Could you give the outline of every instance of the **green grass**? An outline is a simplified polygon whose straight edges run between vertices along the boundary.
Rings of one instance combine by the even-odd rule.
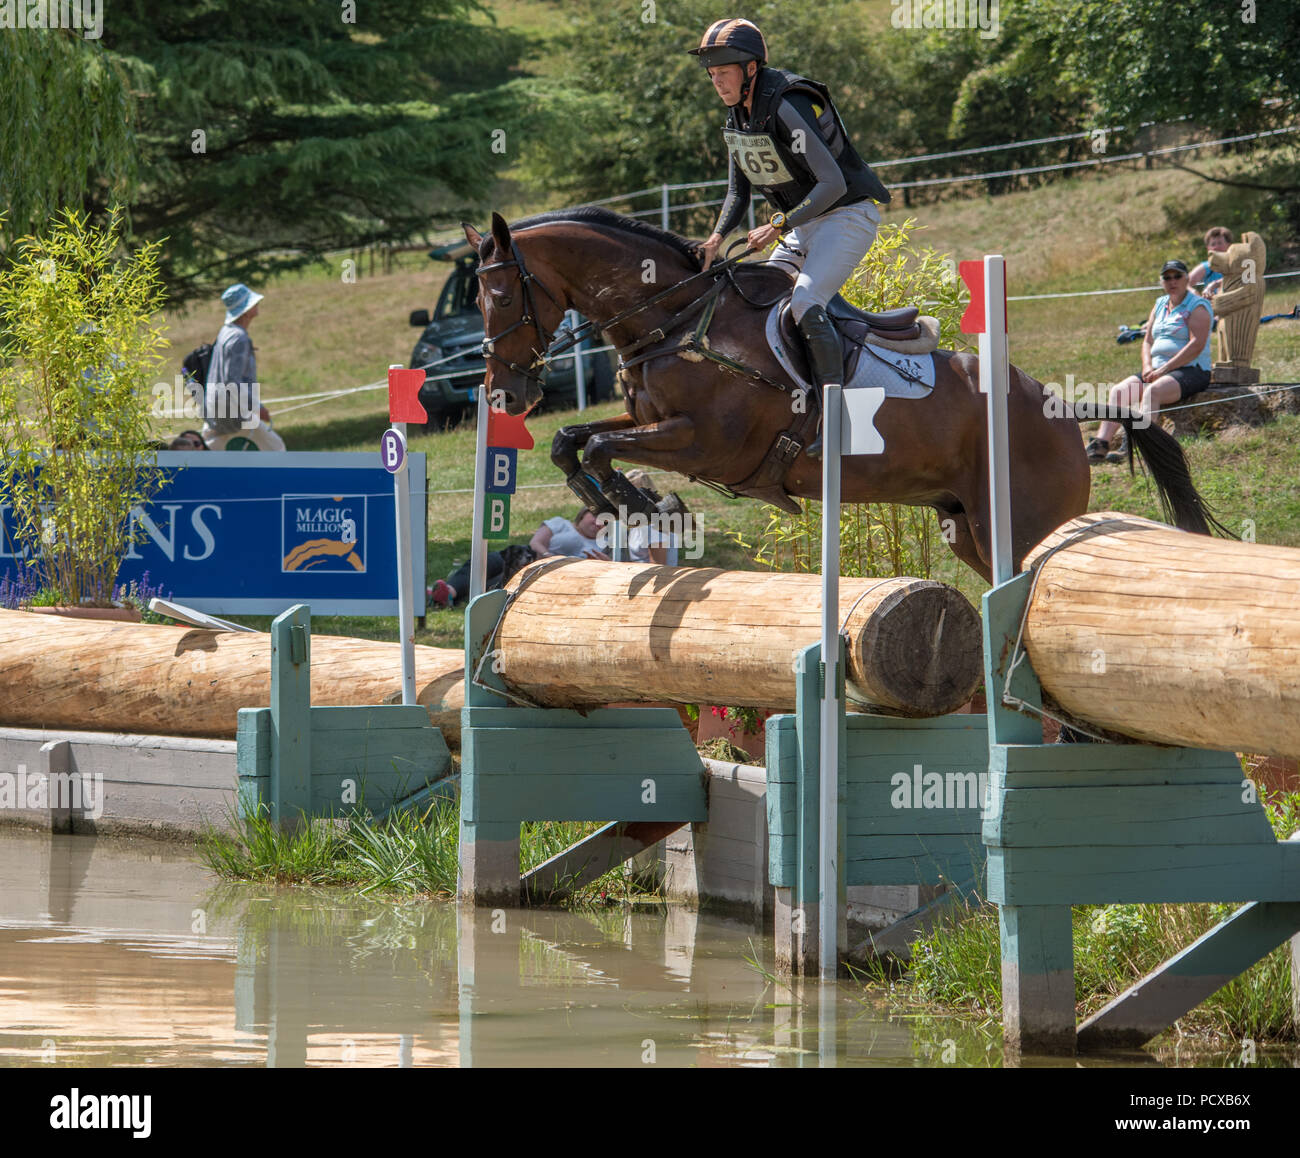
[[[455,896],[458,868],[459,802],[443,799],[421,810],[400,811],[379,822],[365,817],[319,820],[293,831],[283,830],[263,811],[236,819],[230,831],[213,828],[204,833],[198,849],[205,865],[227,880],[307,886],[355,887],[364,893],[420,895],[444,898]],[[654,875],[619,866],[563,899],[567,906],[643,901],[656,898],[658,883]],[[602,826],[592,822],[527,822],[521,825],[521,866],[527,872]]]
[[[1230,915],[1238,906],[1228,904],[1081,905],[1073,910],[1076,1013],[1085,1019]],[[1001,997],[999,925],[996,905],[956,906],[945,914],[933,931],[913,944],[911,966],[901,981],[890,977],[883,962],[872,962],[864,975],[865,993],[875,998],[887,993],[890,1003],[901,1012],[944,1010],[978,1022],[1000,1019]],[[1155,1043],[1157,1052],[1174,1041],[1193,1039],[1206,1048],[1235,1048],[1245,1037],[1259,1043],[1297,1041],[1297,1028],[1292,1019],[1289,945],[1283,945],[1186,1015]],[[1300,827],[1300,792],[1270,797],[1265,804],[1278,839],[1286,839]]]

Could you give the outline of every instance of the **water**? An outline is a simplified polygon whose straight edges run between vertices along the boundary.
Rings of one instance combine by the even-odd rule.
[[[469,910],[445,902],[377,900],[342,890],[310,890],[224,884],[183,846],[6,831],[0,838],[0,1065],[129,1066],[520,1066],[543,1067],[1000,1066],[1000,1026],[971,1027],[943,1018],[892,1020],[863,1000],[863,987],[843,981],[822,1010],[816,982],[791,991],[774,979],[771,939],[741,923],[670,906],[646,911]],[[1137,1054],[1119,1064],[1153,1064],[1150,1055]]]
[[[168,845],[4,831],[0,845],[0,1065],[442,1066],[910,1066],[939,1062],[940,1032],[930,1042],[864,1007],[851,983],[838,987],[831,1034],[819,1036],[815,985],[801,999],[763,975],[773,967],[771,942],[743,924],[671,907],[644,912],[475,911],[440,902],[375,900],[347,892],[226,885],[196,862],[192,849]],[[984,1036],[965,1047],[967,1065],[997,1062]]]

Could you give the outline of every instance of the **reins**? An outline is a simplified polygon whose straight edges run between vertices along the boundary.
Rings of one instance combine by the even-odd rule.
[[[714,303],[722,287],[720,276],[724,275],[735,284],[730,276],[733,267],[752,251],[748,247],[741,253],[716,263],[602,322],[590,320],[571,330],[550,349],[553,334],[547,333],[537,317],[530,286],[534,282],[563,313],[564,307],[544,283],[528,270],[516,243],[512,240],[512,259],[481,266],[476,273],[479,277],[497,269],[517,267],[523,294],[523,314],[519,320],[500,333],[483,341],[484,358],[493,358],[524,378],[540,383],[541,376],[532,372],[536,367],[546,368],[552,360],[568,352],[592,333],[610,328],[640,313],[697,281],[710,277],[715,284],[677,313],[670,321],[628,347],[619,348],[620,358],[628,351],[642,348],[648,343],[662,339],[676,328],[677,323],[703,304]],[[494,342],[530,322],[534,326],[542,352],[527,368],[497,356],[493,348]]]

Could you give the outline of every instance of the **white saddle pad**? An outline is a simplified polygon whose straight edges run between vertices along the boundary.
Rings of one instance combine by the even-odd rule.
[[[861,353],[852,380],[844,384],[846,390],[862,387],[875,387],[883,389],[886,397],[919,399],[928,396],[935,384],[936,372],[933,354],[900,354],[868,343]],[[769,311],[765,328],[767,341],[773,353],[786,372],[798,384],[806,387],[810,385],[796,369],[780,333],[779,320],[780,302]]]

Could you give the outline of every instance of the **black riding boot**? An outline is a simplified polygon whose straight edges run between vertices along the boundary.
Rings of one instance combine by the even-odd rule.
[[[804,450],[810,458],[820,459],[822,450],[822,425],[824,421],[824,388],[829,382],[842,384],[843,370],[843,352],[839,333],[821,305],[814,305],[807,309],[798,323],[798,328],[804,340],[809,359],[812,380],[818,394],[817,401],[822,416],[819,421],[817,438]]]

